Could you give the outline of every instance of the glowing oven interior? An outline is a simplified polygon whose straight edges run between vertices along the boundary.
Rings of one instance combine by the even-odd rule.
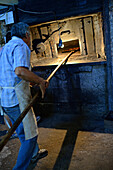
[[[62,20],[52,22],[48,23],[44,23],[39,25],[32,26],[30,27],[31,33],[31,42],[35,39],[42,40],[42,43],[43,41],[45,47],[45,51],[37,54],[33,51],[31,57],[31,63],[33,66],[42,65],[51,65],[58,64],[60,60],[64,57],[71,51],[73,51],[79,48],[69,59],[68,62],[69,64],[78,63],[91,62],[102,61],[106,59],[104,49],[104,42],[102,26],[103,25],[102,20],[101,13],[96,13],[98,14],[94,14],[85,16],[69,18]]]

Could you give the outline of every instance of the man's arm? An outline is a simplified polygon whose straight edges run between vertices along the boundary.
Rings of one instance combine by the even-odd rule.
[[[27,69],[28,68],[22,67],[16,67],[15,72],[16,75],[22,79],[30,82],[36,84],[40,87],[42,94],[42,98],[44,98],[45,91],[48,86],[49,83],[47,81],[40,77],[35,74]]]

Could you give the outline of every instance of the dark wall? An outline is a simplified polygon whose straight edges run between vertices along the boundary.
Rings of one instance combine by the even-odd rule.
[[[96,1],[88,0],[56,0],[58,1],[50,0],[43,0],[39,1],[33,0],[19,0],[18,7],[17,5],[17,10],[18,20],[21,21],[26,22],[31,25],[41,23],[58,19],[62,19],[68,17],[82,15],[89,14],[97,12],[102,11],[103,0],[94,0]],[[34,14],[26,12],[24,12],[26,11],[33,11],[35,12],[39,12],[39,14]],[[26,10],[24,11],[21,11],[19,10],[21,9]],[[47,13],[42,13],[45,12]]]
[[[49,116],[55,114],[81,114],[89,118],[91,117],[95,119],[98,118],[102,118],[107,112],[107,94],[106,73],[106,62],[100,62],[98,63],[74,64],[70,65],[62,66],[61,67],[56,73],[53,77],[50,82],[49,88],[47,90],[44,100],[40,100],[36,102],[35,107],[36,114],[41,114],[41,116]],[[41,76],[46,79],[51,73],[55,68],[55,66],[46,66],[42,67],[37,67],[32,70],[36,73],[36,74]],[[35,95],[36,91],[34,91]]]

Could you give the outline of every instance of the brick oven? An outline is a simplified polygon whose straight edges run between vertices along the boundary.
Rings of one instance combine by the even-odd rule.
[[[43,109],[46,108],[48,114],[58,114],[59,112],[62,114],[71,113],[82,113],[85,117],[89,117],[90,114],[92,118],[100,117],[107,112],[106,101],[106,60],[104,40],[103,26],[102,13],[98,12],[93,14],[67,18],[66,19],[40,24],[30,26],[32,41],[35,39],[44,41],[45,48],[45,52],[36,54],[33,50],[31,57],[31,63],[33,71],[37,74],[47,78],[52,71],[55,67],[69,52],[79,48],[79,50],[72,55],[68,60],[66,65],[62,66],[60,70],[56,73],[54,77],[51,81],[48,91],[48,95],[47,100],[45,97],[45,101],[40,101],[38,107],[36,106],[35,107],[37,113],[38,108],[42,114],[43,113],[44,116]],[[96,117],[94,111],[96,107]]]
[[[62,0],[53,2],[50,0],[47,4],[44,0],[42,1],[32,1],[32,11],[31,9],[31,5],[24,0],[22,4],[20,0],[17,9],[19,20],[30,24],[31,38],[31,44],[34,39],[41,40],[44,44],[45,51],[41,53],[35,53],[35,51],[32,51],[31,56],[31,61],[32,69],[36,74],[40,75],[46,79],[55,68],[58,64],[69,52],[79,48],[79,50],[70,56],[68,60],[66,65],[62,66],[52,79],[48,88],[47,95],[44,100],[39,102],[35,106],[36,113],[38,109],[45,117],[45,108],[47,114],[46,116],[59,114],[63,115],[70,114],[82,114],[82,116],[88,120],[90,118],[94,120],[97,118],[100,118],[107,113],[108,106],[107,91],[108,93],[107,84],[107,64],[106,66],[107,61],[106,44],[106,37],[107,33],[106,26],[106,20],[108,20],[103,17],[107,16],[107,0],[105,3],[101,0],[89,1],[91,0],[78,0],[80,1],[73,0],[70,1],[66,0],[65,2]]]

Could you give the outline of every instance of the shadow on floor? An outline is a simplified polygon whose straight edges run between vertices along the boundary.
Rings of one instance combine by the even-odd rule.
[[[62,169],[68,170],[69,168],[72,157],[73,152],[75,147],[77,136],[79,130],[84,131],[97,132],[104,133],[104,120],[85,120],[80,114],[74,115],[76,114],[65,115],[61,115],[59,114],[52,116],[54,117],[45,118],[40,122],[39,127],[48,128],[63,129],[67,131],[66,135],[65,136],[64,141],[63,141],[61,149],[54,165],[54,170],[64,170]],[[57,143],[56,144],[57,146]]]

